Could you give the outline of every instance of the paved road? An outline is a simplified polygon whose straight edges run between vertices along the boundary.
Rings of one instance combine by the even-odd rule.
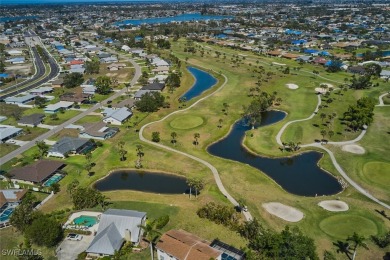
[[[190,109],[195,106],[199,103],[213,95],[218,92],[227,84],[228,80],[226,76],[222,74],[225,79],[225,81],[217,90],[202,98],[197,101],[190,106],[184,109],[175,111],[171,113],[159,120],[146,124],[142,126],[139,132],[139,136],[140,140],[145,142],[151,145],[160,147],[160,148],[174,152],[183,155],[199,162],[203,164],[209,168],[213,174],[213,176],[220,192],[235,206],[238,206],[239,204],[228,192],[225,188],[222,182],[217,169],[213,165],[206,161],[200,158],[195,156],[175,149],[158,143],[153,142],[143,137],[143,132],[145,128],[155,123],[163,121],[169,117],[175,114],[183,112]],[[243,213],[247,221],[253,219],[249,211]]]
[[[39,56],[37,51],[35,47],[32,47],[33,52],[36,60],[36,67],[38,72],[36,74],[32,79],[27,80],[23,82],[22,87],[18,86],[13,86],[8,89],[9,90],[16,88],[15,90],[7,93],[3,95],[1,95],[0,100],[16,95],[19,93],[35,88],[51,80],[56,77],[59,73],[60,72],[60,68],[59,66],[53,57],[52,58],[44,48],[44,52],[46,56],[47,54],[50,68],[50,73],[46,76],[42,78],[41,78],[45,73],[46,68],[45,67],[43,62]],[[41,79],[37,81],[40,77]]]
[[[126,92],[127,88],[124,88],[118,92],[116,92],[111,96],[105,100],[100,103],[96,104],[92,107],[78,115],[52,129],[31,141],[25,145],[15,150],[1,158],[0,159],[0,166],[17,156],[21,154],[34,146],[37,141],[41,141],[48,138],[53,135],[64,129],[67,125],[72,124],[101,107],[103,105],[107,104],[108,101],[112,101]],[[135,69],[135,74],[133,78],[129,84],[134,85],[142,75],[141,70],[138,64],[131,59],[127,60],[132,63]]]
[[[350,178],[347,174],[338,163],[332,151],[331,151],[325,147],[320,143],[311,143],[309,144],[301,145],[301,147],[314,147],[319,148],[326,151],[329,155],[333,164],[342,177],[352,186],[359,192],[375,202],[379,204],[388,209],[390,209],[389,205],[381,201],[372,195],[358,184]],[[304,121],[312,119],[317,113],[318,109],[321,104],[321,95],[318,95],[318,102],[314,112],[308,118],[290,121],[285,124],[280,130],[277,135],[276,138],[277,143],[282,146],[281,136],[287,127],[292,123]],[[348,141],[338,142],[328,142],[328,144],[337,145],[342,145],[351,144],[355,143],[359,141],[363,138],[367,131],[365,128],[360,135],[356,138],[352,140]]]

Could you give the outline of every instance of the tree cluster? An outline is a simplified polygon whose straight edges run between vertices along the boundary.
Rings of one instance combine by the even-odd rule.
[[[88,208],[92,208],[98,205],[102,206],[103,208],[106,204],[106,199],[104,195],[100,192],[92,188],[88,187],[80,187],[76,186],[71,190],[71,196],[74,207],[77,210]]]
[[[56,220],[52,218],[48,215],[45,215],[38,211],[34,211],[34,207],[37,202],[36,198],[32,193],[27,193],[18,207],[16,207],[13,213],[10,218],[10,222],[15,228],[24,233],[27,239],[37,245],[50,247],[55,245],[61,240],[62,236],[62,229],[60,224]]]
[[[356,105],[350,105],[348,109],[344,114],[344,121],[346,121],[347,125],[354,131],[356,131],[361,128],[365,125],[369,125],[372,123],[374,114],[373,112],[375,107],[375,100],[371,98],[365,97],[358,100]]]
[[[143,94],[139,101],[135,102],[135,105],[139,111],[144,112],[153,112],[157,111],[160,107],[163,107],[165,98],[166,97],[162,96],[160,92],[151,92]]]
[[[100,69],[100,62],[97,60],[93,60],[91,61],[87,61],[85,64],[85,73],[88,74],[98,74]]]
[[[239,214],[232,207],[224,205],[213,203],[215,202],[209,202],[202,207],[197,210],[197,215],[201,218],[205,218],[216,223],[217,224],[221,224],[230,228],[234,229],[236,228],[238,224]]]
[[[111,78],[107,76],[99,76],[96,80],[95,84],[96,88],[96,92],[99,94],[105,95],[109,94],[112,90],[111,88],[112,82]]]
[[[367,75],[363,75],[358,77],[357,78],[354,74],[351,80],[350,88],[357,90],[366,89],[370,88],[373,85],[371,81],[371,76],[366,74]]]
[[[255,259],[319,259],[316,253],[316,248],[313,239],[305,235],[296,227],[290,229],[287,225],[284,230],[279,233],[265,228],[260,224],[256,218],[247,222],[239,226],[238,233],[248,241],[248,246],[251,250],[250,255]]]
[[[272,105],[276,98],[277,97],[273,94],[269,94],[266,92],[261,92],[259,96],[255,97],[248,106],[243,105],[243,111],[244,109],[243,115],[244,119],[246,122],[248,124],[253,128],[258,124],[261,122],[261,117],[263,112],[267,111]]]
[[[170,40],[158,39],[156,42],[158,48],[166,49],[170,49],[171,47],[171,45],[169,41]]]
[[[74,88],[82,84],[84,81],[83,75],[80,73],[70,73],[65,76],[64,79],[63,83],[66,88]]]

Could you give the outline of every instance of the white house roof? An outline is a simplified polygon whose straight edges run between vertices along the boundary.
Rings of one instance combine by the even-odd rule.
[[[86,252],[103,254],[113,255],[115,251],[119,249],[124,239],[127,232],[130,232],[130,236],[131,242],[138,243],[141,233],[140,225],[144,224],[143,223],[143,219],[146,218],[146,213],[130,210],[113,209],[109,209],[101,215],[99,226],[97,234],[89,246]]]
[[[132,112],[130,111],[125,107],[118,109],[105,109],[104,112],[106,115],[105,119],[110,117],[116,120],[121,122],[126,119],[132,115]]]
[[[34,89],[29,92],[31,93],[43,93],[52,91],[54,89],[51,87],[41,87]]]
[[[17,97],[9,97],[4,99],[4,100],[7,104],[9,102],[16,103],[23,103],[31,100],[35,98],[36,96],[30,94],[26,95]]]
[[[47,108],[43,109],[46,111],[53,111],[57,110],[61,108],[67,108],[73,105],[74,103],[75,102],[64,101],[60,101],[54,104],[51,104],[45,107]]]
[[[0,140],[6,139],[6,138],[15,134],[23,130],[20,128],[10,127],[6,127],[0,126]]]

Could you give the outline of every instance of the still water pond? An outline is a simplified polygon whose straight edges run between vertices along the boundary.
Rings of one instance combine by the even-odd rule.
[[[293,157],[275,158],[264,157],[250,153],[241,144],[246,132],[251,128],[245,124],[243,119],[235,123],[230,133],[223,139],[209,146],[208,152],[213,155],[247,164],[262,171],[270,177],[284,189],[289,192],[300,196],[331,195],[340,192],[342,188],[337,179],[332,176],[320,168],[317,164],[322,157],[321,153],[313,151],[304,153]],[[285,113],[278,111],[269,111],[263,113],[262,120],[260,127],[272,124],[284,119]]]

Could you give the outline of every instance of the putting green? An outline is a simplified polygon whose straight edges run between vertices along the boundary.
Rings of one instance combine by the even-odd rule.
[[[177,117],[170,122],[170,126],[173,128],[183,130],[195,128],[203,124],[204,123],[204,119],[203,118],[199,116],[188,115],[185,115]]]
[[[364,165],[363,169],[363,173],[366,178],[374,183],[386,186],[386,187],[390,187],[390,163],[378,162],[369,162]]]
[[[376,235],[378,231],[376,224],[371,220],[367,218],[356,215],[338,214],[328,217],[321,221],[319,225],[321,230],[327,234],[335,238],[340,239],[345,239],[349,236],[356,232],[361,235],[368,237],[372,235]]]

